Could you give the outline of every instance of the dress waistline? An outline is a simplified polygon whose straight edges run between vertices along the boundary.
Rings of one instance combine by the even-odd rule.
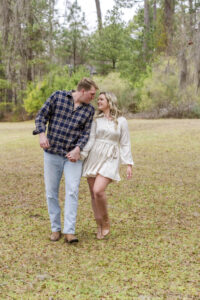
[[[118,142],[114,141],[113,141],[102,139],[97,138],[96,140],[97,142],[101,142],[113,145],[118,145]]]
[[[109,148],[108,152],[106,154],[107,158],[110,159],[117,159],[118,155],[118,143],[113,141],[101,139],[96,139],[97,142],[100,142],[112,145]]]

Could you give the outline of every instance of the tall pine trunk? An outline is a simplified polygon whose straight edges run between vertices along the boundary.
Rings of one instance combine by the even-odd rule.
[[[33,37],[32,30],[34,22],[33,17],[31,4],[29,4],[28,19],[28,31],[29,35],[28,36],[27,53],[27,80],[28,82],[32,81],[33,78],[32,73],[32,69],[33,51],[32,47],[33,41]]]
[[[189,8],[190,22],[190,29],[192,35],[193,33],[193,29],[192,31],[193,23],[193,0],[189,0]]]
[[[147,60],[148,50],[148,43],[149,37],[150,25],[149,8],[149,0],[144,0],[144,36],[143,47],[144,55],[144,59]]]
[[[49,40],[48,38],[49,46],[49,53],[50,61],[52,61],[54,53],[53,40],[53,24],[54,14],[55,4],[55,0],[49,0],[49,10],[48,14],[49,28]]]
[[[98,22],[98,26],[99,32],[101,32],[102,26],[102,18],[101,14],[100,1],[99,0],[95,0],[96,6],[97,16]]]
[[[180,73],[179,88],[181,89],[185,88],[187,81],[187,62],[186,58],[185,49],[183,49],[180,55]]]
[[[153,16],[154,26],[155,28],[157,17],[157,2],[158,1],[154,0],[153,5]]]
[[[164,20],[166,36],[167,44],[167,53],[170,55],[172,53],[172,49],[173,31],[173,23],[175,7],[175,0],[165,0],[164,3]]]
[[[197,85],[197,92],[200,93],[200,21],[198,24],[198,28],[196,34],[196,41],[195,45],[196,49],[196,69]]]

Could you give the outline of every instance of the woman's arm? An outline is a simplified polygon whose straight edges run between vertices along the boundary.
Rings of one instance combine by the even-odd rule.
[[[122,117],[121,119],[120,117],[120,133],[121,131],[120,138],[120,157],[121,163],[127,165],[127,171],[126,169],[127,179],[131,179],[132,177],[132,167],[134,163],[132,158],[131,147],[130,137],[129,133],[128,124],[126,119]]]
[[[91,149],[95,141],[96,133],[96,120],[93,120],[90,133],[89,139],[87,143],[84,147],[80,154],[80,159],[83,160],[88,156],[89,152]]]

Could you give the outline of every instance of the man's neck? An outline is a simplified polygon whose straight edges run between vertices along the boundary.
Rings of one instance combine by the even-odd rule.
[[[77,91],[73,92],[72,91],[72,95],[74,102],[74,108],[78,107],[81,103],[80,98],[81,96],[79,92]]]

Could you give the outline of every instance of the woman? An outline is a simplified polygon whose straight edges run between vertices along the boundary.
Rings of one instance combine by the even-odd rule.
[[[89,141],[88,142],[81,153],[81,157],[82,159],[86,158],[84,162],[82,176],[87,177],[87,179],[91,195],[92,205],[94,215],[97,225],[97,238],[102,239],[110,232],[110,224],[107,207],[107,203],[105,191],[109,183],[113,181],[120,181],[119,170],[120,163],[127,165],[127,177],[129,180],[132,176],[132,167],[133,163],[131,151],[129,134],[127,121],[121,114],[117,107],[117,100],[114,94],[106,92],[101,92],[98,98],[98,110],[92,125]]]

